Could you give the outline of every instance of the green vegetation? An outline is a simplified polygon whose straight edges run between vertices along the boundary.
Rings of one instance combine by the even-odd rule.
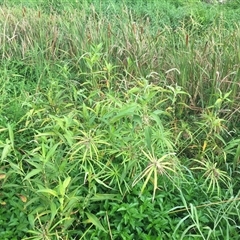
[[[0,1],[0,25],[2,30],[0,37],[0,200],[0,240],[21,239],[70,239],[153,239],[202,239],[206,240],[227,239],[239,239],[240,213],[240,174],[240,31],[239,24],[240,10],[238,1],[230,0],[223,4],[210,4],[203,1],[157,1],[123,1],[74,1],[70,4],[60,0],[14,1]]]

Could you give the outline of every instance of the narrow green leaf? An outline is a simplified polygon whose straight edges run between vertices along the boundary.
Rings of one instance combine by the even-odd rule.
[[[155,166],[154,171],[154,180],[153,178],[154,183],[154,187],[153,192],[152,201],[154,201],[156,193],[158,180],[157,168]]]
[[[51,210],[51,216],[50,223],[52,223],[55,218],[57,214],[57,210],[56,205],[54,202],[51,202],[50,206]]]
[[[146,145],[148,150],[151,151],[152,149],[151,145],[152,147],[152,132],[151,127],[147,126],[145,128],[144,134],[145,132],[145,139]]]
[[[66,178],[63,183],[63,187],[66,189],[68,186],[71,180],[71,177],[70,176]]]
[[[91,198],[91,202],[94,201],[110,200],[115,200],[120,201],[122,200],[120,195],[116,194],[96,194],[92,197]]]
[[[22,168],[20,168],[20,166],[9,161],[9,163],[11,167],[17,174],[24,175],[23,172]]]
[[[122,118],[130,116],[133,116],[137,109],[138,109],[138,105],[136,104],[133,104],[125,106],[123,108],[118,111],[117,115],[112,118],[111,121],[113,123],[121,119]]]
[[[109,186],[99,179],[95,178],[96,182],[97,182],[102,185],[106,187],[107,188],[114,190],[114,189]]]
[[[67,177],[64,181],[63,184],[59,178],[59,192],[61,196],[64,196],[66,191],[66,189],[68,186],[71,180],[71,177]]]
[[[149,170],[148,175],[147,173],[147,177],[141,189],[141,195],[143,193],[145,188],[146,188],[147,183],[148,183],[151,176],[154,170],[154,167],[151,167]]]
[[[39,169],[34,169],[28,173],[25,177],[24,180],[26,180],[36,175],[43,170]]]
[[[28,221],[33,229],[34,229],[34,224],[35,226],[34,222],[35,222],[33,214],[29,214],[28,217]]]
[[[98,218],[94,215],[90,213],[86,212],[88,219],[86,222],[94,224],[96,227],[105,232],[107,231],[103,228],[103,227],[101,223]]]
[[[150,114],[150,115],[153,121],[154,120],[160,128],[163,128],[163,126],[159,116],[155,113],[154,112]]]
[[[46,193],[52,195],[56,197],[58,197],[58,196],[57,192],[51,189],[41,189],[36,192],[38,193]]]
[[[2,152],[1,158],[2,162],[8,155],[11,151],[11,145],[7,144],[5,144],[5,145]]]
[[[14,149],[14,135],[12,127],[9,123],[7,126],[9,132],[9,136],[12,148]]]
[[[53,157],[55,153],[57,148],[59,145],[59,143],[57,143],[52,146],[51,147],[49,151],[47,152],[45,160],[47,163],[49,161],[51,157]]]

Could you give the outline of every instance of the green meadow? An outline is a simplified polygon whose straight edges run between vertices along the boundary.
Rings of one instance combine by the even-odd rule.
[[[0,207],[0,240],[99,240],[140,240],[238,240],[240,232],[240,38],[240,0],[229,0],[222,3],[215,1],[185,0],[112,1],[96,0],[69,1],[57,0],[22,1],[18,0],[0,0]]]

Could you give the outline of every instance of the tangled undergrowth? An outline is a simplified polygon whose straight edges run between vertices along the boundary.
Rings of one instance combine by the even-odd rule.
[[[0,154],[1,158],[0,171],[0,239],[178,239],[239,239],[239,171],[240,149],[239,115],[240,85],[240,28],[229,18],[234,1],[223,6],[213,4],[210,13],[206,11],[207,4],[192,0],[191,12],[175,14],[178,10],[186,7],[185,1],[165,2],[154,1],[144,6],[144,1],[133,7],[130,3],[105,5],[90,4],[86,1],[73,7],[60,1],[52,2],[42,1],[37,8],[27,5],[1,5],[0,66],[1,97],[0,102]],[[155,4],[161,4],[163,11]]]

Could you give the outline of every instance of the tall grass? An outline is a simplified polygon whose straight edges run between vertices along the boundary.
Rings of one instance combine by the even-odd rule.
[[[0,133],[1,164],[0,169],[0,203],[3,207],[1,211],[1,237],[7,239],[16,236],[20,239],[131,239],[136,238],[147,239],[159,237],[163,239],[220,239],[223,235],[230,239],[238,238],[239,214],[237,210],[239,198],[239,103],[239,38],[240,32],[238,24],[227,26],[224,11],[208,24],[197,15],[188,15],[172,25],[156,24],[161,21],[162,12],[153,17],[138,12],[128,5],[96,5],[85,2],[81,5],[62,5],[60,0],[49,8],[44,3],[33,10],[30,6],[17,7],[2,5],[0,21],[2,32],[0,39],[1,66]],[[175,8],[171,4],[163,3],[164,7]]]

